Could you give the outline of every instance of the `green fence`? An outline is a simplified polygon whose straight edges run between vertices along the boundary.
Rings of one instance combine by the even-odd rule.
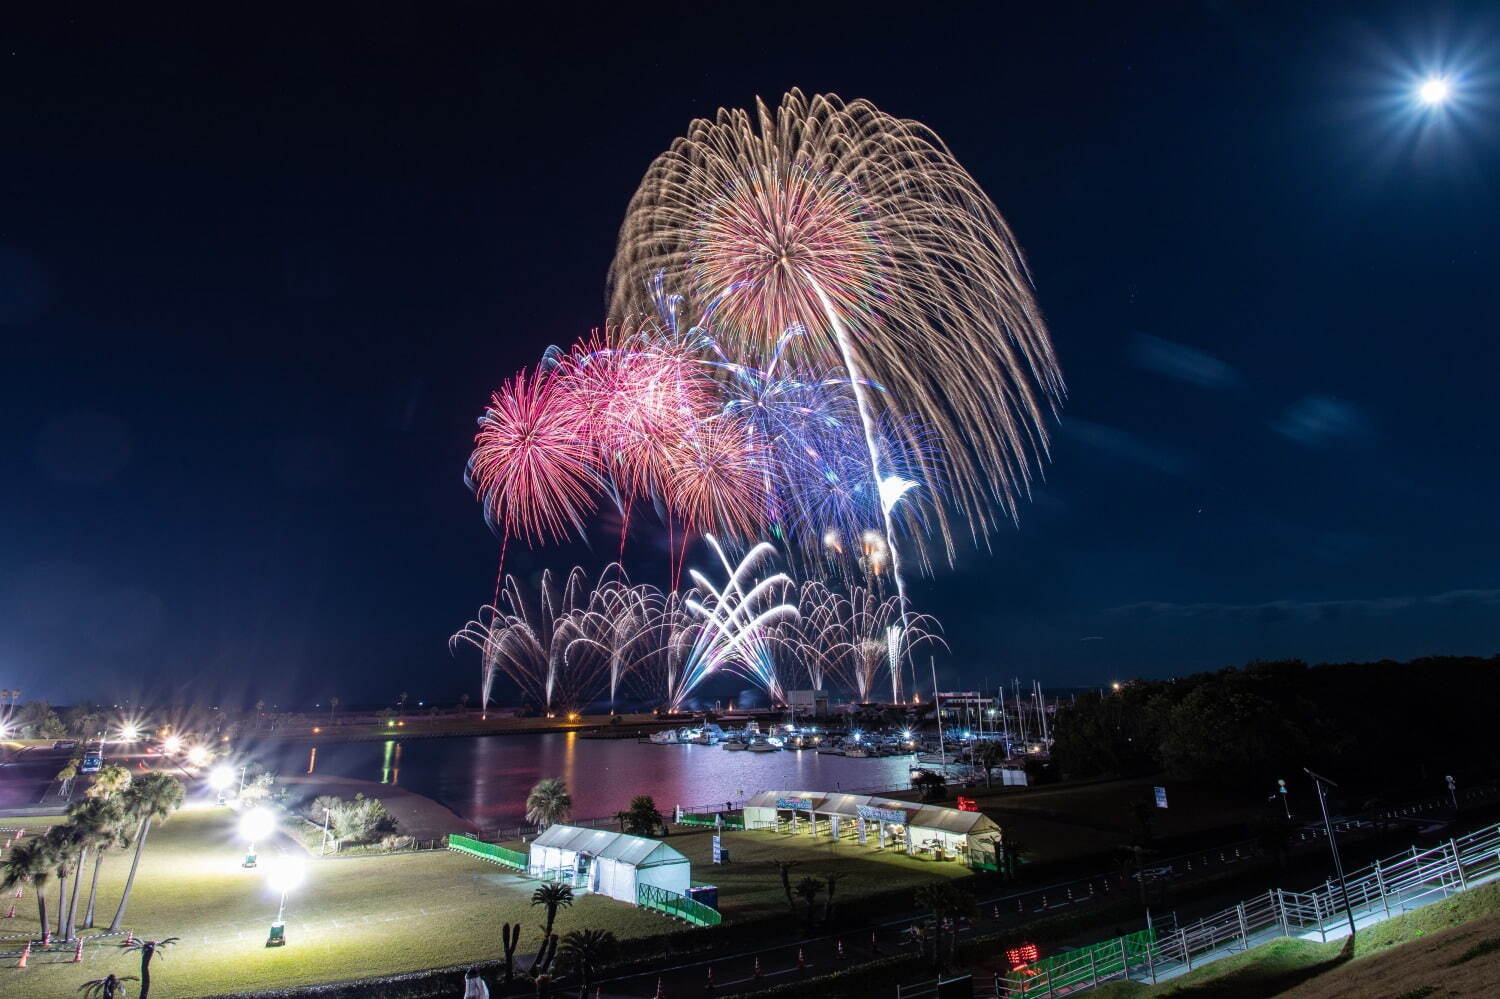
[[[528,855],[524,853],[456,834],[450,834],[448,838],[448,849],[524,872],[528,869]]]
[[[715,909],[679,894],[648,884],[638,884],[637,901],[641,907],[655,910],[699,926],[718,926],[722,920],[721,914]]]
[[[702,826],[711,827],[716,826],[716,818],[720,817],[713,813],[703,814],[684,813],[678,824],[694,826]],[[731,815],[722,815],[722,825],[723,829],[741,830],[745,828],[743,814]]]
[[[1011,988],[1001,994],[1013,996],[1052,995],[1054,991],[1086,983],[1095,984],[1123,974],[1131,967],[1149,963],[1154,955],[1155,929],[1147,929],[1040,960],[1018,973],[1014,972],[1002,981]]]

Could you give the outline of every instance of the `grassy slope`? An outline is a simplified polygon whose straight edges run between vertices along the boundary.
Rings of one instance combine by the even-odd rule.
[[[182,937],[153,968],[153,995],[167,999],[262,987],[347,979],[500,958],[499,923],[520,922],[525,929],[521,951],[534,949],[541,912],[528,904],[535,883],[484,863],[446,852],[307,861],[307,882],[289,896],[287,915],[289,946],[268,950],[263,943],[278,900],[266,886],[265,872],[239,868],[242,851],[231,814],[223,809],[180,812],[150,834],[125,925],[144,937]],[[848,843],[833,848],[823,841],[765,833],[729,833],[724,837],[735,863],[715,869],[710,863],[711,837],[706,833],[670,837],[669,842],[691,857],[698,880],[719,884],[726,916],[741,919],[782,911],[785,903],[773,857],[801,861],[792,877],[843,872],[838,899],[917,885],[934,877],[966,874],[962,866],[877,853]],[[84,980],[136,970],[137,960],[110,945],[86,947],[84,964],[70,964],[72,952],[33,953],[30,969],[0,966],[0,996],[71,995]],[[557,930],[604,927],[627,939],[683,929],[657,915],[601,897],[585,896],[559,916]],[[127,855],[108,858],[101,881],[98,923],[107,927],[129,866]],[[0,937],[37,932],[35,899],[28,890],[13,920],[0,920]],[[0,950],[19,949],[17,940],[0,941]],[[18,823],[40,829],[48,820],[27,820]],[[263,865],[277,849],[262,847]]]
[[[1341,942],[1320,943],[1294,939],[1279,940],[1221,960],[1157,987],[1136,983],[1116,983],[1094,992],[1102,999],[1145,999],[1150,996],[1183,999],[1250,999],[1282,995],[1299,999],[1346,999],[1417,999],[1421,996],[1493,995],[1500,980],[1500,884],[1491,884],[1360,931],[1350,960]],[[1473,947],[1483,951],[1460,961]]]

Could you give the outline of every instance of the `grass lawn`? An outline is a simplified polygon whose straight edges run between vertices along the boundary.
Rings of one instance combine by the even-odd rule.
[[[184,810],[151,831],[125,922],[139,937],[181,937],[153,967],[153,996],[180,997],[373,976],[501,958],[499,923],[520,922],[525,928],[521,951],[535,949],[542,912],[528,903],[536,883],[480,861],[445,852],[322,859],[306,856],[287,829],[275,844],[261,846],[261,870],[244,870],[234,812],[213,808]],[[961,864],[911,858],[856,845],[767,832],[725,833],[732,864],[712,866],[710,832],[671,836],[667,841],[691,858],[697,881],[718,884],[726,917],[744,919],[784,912],[785,900],[774,859],[798,860],[792,878],[842,874],[836,899],[847,904],[862,895],[913,887],[936,878],[967,875]],[[28,970],[0,965],[0,996],[69,995],[88,979],[137,971],[138,959],[121,951],[110,943],[85,946],[83,964],[71,964],[72,949],[33,953]],[[584,896],[559,915],[557,929],[607,928],[623,939],[692,931],[653,913],[601,897]],[[306,859],[307,879],[287,900],[287,947],[269,950],[263,945],[279,899],[267,887],[265,867],[282,851]],[[101,928],[109,924],[129,865],[129,852],[107,858],[101,880],[97,919]],[[37,932],[35,896],[28,890],[13,920],[0,920],[1,950],[19,949],[21,939]],[[40,830],[55,820],[24,819],[4,822]],[[56,884],[49,889],[49,914],[55,919]]]
[[[712,832],[706,831],[673,835],[664,841],[691,858],[695,882],[719,886],[720,909],[729,920],[743,920],[786,911],[786,901],[776,861],[795,861],[799,865],[789,873],[793,884],[807,876],[822,878],[831,873],[839,876],[835,901],[846,903],[871,894],[914,888],[937,879],[965,877],[972,872],[960,863],[910,857],[894,850],[881,851],[875,846],[860,847],[854,839],[844,838],[836,844],[825,835],[819,838],[767,831],[731,831],[723,833],[723,844],[730,854],[730,864],[714,866],[711,858]]]
[[[1146,999],[1153,996],[1180,999],[1257,999],[1279,995],[1294,999],[1367,999],[1421,999],[1426,996],[1490,996],[1500,981],[1500,884],[1490,884],[1359,931],[1351,955],[1342,940],[1326,943],[1284,938],[1212,963],[1179,978],[1154,987],[1139,983],[1115,983],[1094,992],[1102,999]]]
[[[265,871],[239,868],[243,847],[236,836],[233,815],[225,809],[180,812],[150,834],[124,925],[140,936],[182,938],[153,969],[153,996],[197,996],[211,993],[345,979],[452,965],[502,956],[499,923],[520,922],[525,928],[521,950],[534,950],[542,911],[529,905],[534,883],[479,861],[444,852],[307,861],[307,880],[287,901],[287,947],[269,950],[263,945],[279,899],[267,888]],[[0,965],[0,996],[69,996],[87,979],[137,971],[138,959],[112,946],[86,946],[83,964],[71,964],[72,952],[33,952],[28,970],[15,969],[13,960]],[[559,915],[557,929],[605,928],[624,938],[646,936],[681,927],[659,916],[603,898],[584,897]],[[107,927],[128,869],[128,854],[105,860],[97,922]],[[36,934],[35,896],[28,890],[13,920],[0,920],[0,935]],[[280,848],[300,855],[300,849],[287,840],[261,849],[262,865]],[[5,824],[40,828],[45,822],[7,819]],[[20,949],[17,940],[6,940],[0,949]]]

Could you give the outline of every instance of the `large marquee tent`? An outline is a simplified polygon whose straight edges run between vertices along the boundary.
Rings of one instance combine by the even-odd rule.
[[[981,856],[991,863],[995,842],[1001,838],[1001,827],[980,812],[864,795],[815,791],[762,791],[751,797],[744,806],[745,829],[775,829],[788,818],[796,830],[805,826],[813,836],[824,830],[837,839],[851,829],[862,844],[872,838],[882,846],[889,840],[906,842],[909,849],[937,849],[976,861]]]
[[[610,831],[553,824],[529,844],[528,873],[535,877],[564,881],[574,886],[632,904],[637,904],[641,886],[648,885],[679,895],[685,895],[691,884],[690,861],[680,852],[660,841]]]

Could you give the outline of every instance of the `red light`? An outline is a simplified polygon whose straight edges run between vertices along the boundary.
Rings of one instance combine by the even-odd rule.
[[[1034,943],[1024,943],[1005,951],[1006,957],[1013,970],[1018,970],[1036,961],[1039,957],[1039,946]]]
[[[979,810],[976,800],[972,798],[961,796],[957,798],[957,806],[959,810],[970,812],[978,812]]]

